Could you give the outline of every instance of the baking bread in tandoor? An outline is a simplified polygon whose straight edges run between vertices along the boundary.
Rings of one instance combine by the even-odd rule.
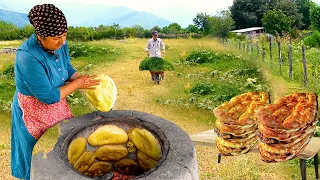
[[[213,112],[216,117],[216,126],[215,131],[218,135],[217,140],[217,147],[222,155],[236,155],[243,154],[248,152],[257,144],[258,140],[257,134],[258,132],[258,124],[259,122],[256,117],[256,111],[269,103],[269,94],[266,92],[249,92],[234,97],[229,101],[222,104],[214,109]]]
[[[273,103],[262,108],[256,112],[256,116],[260,123],[258,127],[259,131],[258,135],[260,140],[258,147],[260,156],[263,161],[270,162],[278,162],[290,160],[298,156],[304,149],[312,137],[316,127],[318,106],[317,103],[317,95],[313,93],[293,93],[277,100]]]

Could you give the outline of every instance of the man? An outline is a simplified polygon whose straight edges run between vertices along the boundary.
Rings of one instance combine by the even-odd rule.
[[[153,57],[157,57],[161,58],[161,51],[160,49],[162,46],[163,54],[165,54],[165,45],[161,39],[159,38],[158,37],[158,33],[157,31],[153,31],[152,34],[152,38],[148,40],[148,42],[146,46],[146,50],[147,56]]]
[[[163,54],[165,54],[165,45],[161,39],[159,38],[158,37],[158,33],[157,31],[153,31],[152,34],[152,38],[148,40],[145,50],[147,54],[148,57],[156,57],[161,58],[161,47],[162,49]],[[151,77],[152,75],[152,80],[154,80],[156,72],[152,71],[150,71]],[[162,77],[163,80],[164,78],[164,71],[161,71],[160,73]]]

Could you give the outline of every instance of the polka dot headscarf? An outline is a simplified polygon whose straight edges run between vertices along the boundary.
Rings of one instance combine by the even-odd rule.
[[[41,5],[37,5],[32,8],[29,13],[28,16],[30,22],[34,27],[37,35],[45,37],[49,37],[58,36],[68,31],[67,25],[67,21],[62,11],[56,7],[52,4],[43,4]]]

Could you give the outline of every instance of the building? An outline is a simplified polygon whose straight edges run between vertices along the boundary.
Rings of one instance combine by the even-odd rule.
[[[252,28],[248,28],[236,30],[230,31],[240,35],[243,34],[250,36],[258,36],[263,33],[264,33],[264,27],[250,27]]]

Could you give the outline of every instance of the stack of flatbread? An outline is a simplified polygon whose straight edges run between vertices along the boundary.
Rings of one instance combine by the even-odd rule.
[[[270,162],[277,162],[286,161],[294,158],[302,152],[310,140],[315,130],[317,121],[317,98],[316,94],[306,93],[295,93],[281,98],[275,101],[275,103],[267,105],[256,112],[257,119],[260,121],[258,135],[260,139],[258,145],[260,157],[261,157],[263,161]]]
[[[257,134],[258,132],[258,121],[255,115],[257,110],[261,108],[269,103],[269,94],[266,92],[248,92],[234,97],[229,101],[224,103],[217,107],[213,111],[216,118],[216,126],[215,131],[217,134],[217,147],[222,154],[228,156],[235,155],[244,154],[248,152],[257,144],[258,140]]]

